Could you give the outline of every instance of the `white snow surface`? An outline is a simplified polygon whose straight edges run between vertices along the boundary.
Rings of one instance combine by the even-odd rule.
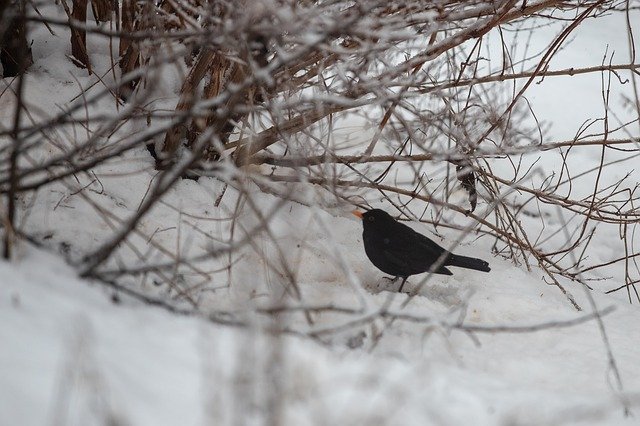
[[[0,264],[0,338],[1,410],[5,424],[105,424],[107,420],[136,425],[207,424],[229,424],[239,420],[260,422],[269,406],[274,377],[263,357],[275,343],[286,360],[276,375],[282,398],[278,407],[283,424],[414,424],[418,425],[501,424],[636,424],[633,417],[624,417],[620,397],[637,404],[640,390],[638,308],[601,295],[597,300],[600,307],[614,305],[617,310],[603,318],[625,387],[624,395],[613,390],[606,354],[595,322],[532,333],[477,333],[478,344],[462,332],[403,323],[391,326],[379,347],[374,352],[321,345],[307,338],[290,336],[276,339],[260,332],[213,324],[202,319],[177,315],[128,300],[113,304],[104,288],[76,278],[76,272],[51,254],[25,246],[17,262]],[[466,324],[524,325],[577,317],[560,294],[543,286],[537,274],[522,272],[505,261],[494,261],[490,280],[466,276],[442,280],[412,305],[411,313],[444,316],[464,287],[473,287]],[[303,291],[344,292],[343,285],[337,282],[308,284]],[[381,306],[389,296],[401,300],[408,296],[386,292],[369,296],[370,302]]]
[[[293,333],[275,336],[265,331],[274,318],[249,314],[252,308],[274,301],[263,295],[285,282],[261,264],[260,252],[273,252],[274,242],[265,238],[260,247],[245,251],[228,283],[219,278],[214,297],[203,295],[202,315],[182,315],[142,303],[95,282],[79,279],[76,270],[64,262],[61,255],[20,242],[11,262],[0,263],[0,425],[188,425],[265,424],[270,420],[287,425],[637,425],[640,412],[640,310],[620,292],[608,295],[597,289],[591,292],[598,309],[616,308],[602,319],[624,389],[618,388],[598,323],[593,320],[569,327],[550,327],[534,332],[465,332],[444,326],[460,321],[469,326],[526,326],[574,319],[593,312],[582,285],[565,280],[561,282],[586,311],[577,313],[558,289],[543,282],[543,273],[492,255],[489,239],[465,239],[455,252],[486,258],[493,270],[487,275],[461,270],[451,277],[434,277],[405,308],[400,307],[408,295],[385,290],[390,286],[364,256],[360,223],[339,208],[285,204],[269,227],[295,272],[305,302],[361,309],[360,317],[382,308],[435,321],[425,322],[375,320],[374,325],[355,327],[316,340]],[[20,199],[27,212],[21,223],[73,259],[95,247],[113,230],[75,191],[91,182],[81,175],[75,186],[53,185],[54,190]],[[139,227],[159,244],[179,244],[192,256],[210,249],[201,234],[215,234],[219,223],[195,218],[210,215],[212,202],[220,193],[220,183],[204,177],[198,182],[183,180],[169,193],[165,202],[144,218]],[[28,73],[25,98],[37,120],[48,116],[78,93],[78,83],[86,87],[94,80],[76,69],[67,59],[68,32],[51,38],[42,27],[34,33],[34,64]],[[102,182],[85,195],[122,219],[134,213],[154,173],[149,155],[142,148],[95,170]],[[249,327],[224,325],[206,318],[207,311],[235,309],[245,303]],[[181,70],[165,70],[164,86],[157,88],[158,105],[173,107]],[[313,327],[333,327],[349,321],[354,316],[316,312]],[[613,231],[592,254],[608,260],[619,236]],[[96,68],[109,68],[108,51],[102,43],[90,52]],[[0,119],[4,122],[11,118],[13,100],[8,90],[0,103]],[[304,330],[304,316],[289,313],[278,320]],[[236,198],[229,194],[213,217],[223,217],[232,209]],[[125,246],[107,268],[135,260]],[[255,189],[255,199],[268,209],[277,200]],[[198,231],[187,228],[176,207],[189,214]],[[563,123],[557,134],[573,133],[580,122]],[[377,345],[361,345],[361,340],[383,330]],[[584,155],[585,168],[598,163],[599,157]],[[256,225],[249,216],[239,223],[247,230]],[[545,111],[542,88],[534,92]],[[568,120],[580,114],[565,107]],[[225,265],[222,261],[206,265],[210,269]],[[428,235],[426,225],[411,225]],[[93,108],[113,108],[106,101]],[[300,192],[299,197],[314,197],[313,193]],[[408,286],[420,283],[418,276]]]

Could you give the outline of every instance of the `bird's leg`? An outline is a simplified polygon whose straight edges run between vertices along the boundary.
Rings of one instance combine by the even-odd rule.
[[[383,279],[385,279],[389,280],[389,283],[392,284],[396,282],[398,280],[399,276],[396,276],[392,278],[390,277],[383,277]]]
[[[409,277],[402,277],[403,279],[400,286],[398,290],[398,292],[402,292],[403,287],[408,278]],[[398,278],[400,277],[396,277],[396,279]]]

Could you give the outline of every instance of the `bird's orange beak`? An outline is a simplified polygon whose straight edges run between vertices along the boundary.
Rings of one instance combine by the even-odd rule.
[[[361,219],[363,218],[363,213],[357,210],[355,210],[351,212],[351,213]]]

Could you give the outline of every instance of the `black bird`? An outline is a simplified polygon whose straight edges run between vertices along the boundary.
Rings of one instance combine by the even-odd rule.
[[[379,209],[373,209],[364,213],[357,211],[351,212],[363,220],[363,239],[365,251],[371,262],[380,270],[397,278],[402,278],[402,282],[398,291],[402,290],[404,284],[409,276],[430,271],[436,274],[452,275],[452,272],[445,266],[453,266],[486,272],[490,271],[488,262],[480,259],[458,255],[449,252],[432,240],[409,227],[397,221],[384,211]],[[439,265],[434,265],[437,261]]]

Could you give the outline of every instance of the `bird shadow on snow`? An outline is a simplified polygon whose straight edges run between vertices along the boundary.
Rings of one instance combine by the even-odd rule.
[[[406,281],[400,293],[399,288],[401,284],[401,279],[393,281],[391,277],[383,277],[376,279],[369,280],[369,283],[365,283],[365,288],[373,294],[377,294],[384,291],[388,292],[405,294],[409,296],[413,295],[414,291],[418,290],[416,294],[418,296],[424,297],[432,301],[437,302],[447,307],[459,306],[468,300],[473,292],[473,287],[454,279],[448,278],[440,280],[432,276],[427,282],[423,284],[424,278],[419,277],[413,277]]]

